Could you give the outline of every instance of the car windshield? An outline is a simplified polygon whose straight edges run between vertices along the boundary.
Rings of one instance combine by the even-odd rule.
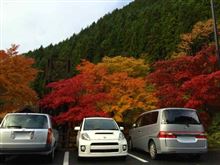
[[[48,126],[47,117],[43,115],[19,115],[15,114],[17,115],[11,115],[7,116],[7,117],[2,126],[4,128],[28,128],[41,129],[48,128]]]
[[[115,121],[110,119],[86,119],[84,123],[84,130],[118,130],[118,128]]]
[[[200,122],[197,114],[196,111],[190,110],[174,109],[175,110],[171,109],[173,110],[167,110],[163,111],[163,118],[164,124],[200,124]]]

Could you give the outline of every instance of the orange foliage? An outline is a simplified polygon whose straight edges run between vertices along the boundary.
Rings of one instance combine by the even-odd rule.
[[[212,19],[210,19],[206,21],[200,21],[196,23],[193,27],[192,31],[189,33],[182,34],[180,37],[181,38],[181,42],[180,43],[177,47],[177,52],[175,52],[172,54],[172,58],[174,58],[186,55],[191,55],[195,53],[200,50],[203,46],[208,44],[212,42],[212,38],[211,36],[213,33],[213,23]],[[219,30],[220,28],[220,24],[218,28]]]
[[[35,92],[30,88],[30,84],[35,78],[37,74],[37,70],[32,67],[34,60],[30,58],[25,57],[22,55],[18,55],[17,48],[19,47],[15,45],[12,45],[12,47],[6,51],[1,50],[0,53],[0,114],[3,115],[8,112],[15,111],[24,106],[28,104],[32,104],[37,100],[37,96]]]
[[[83,61],[78,67],[78,70],[82,73],[86,73],[90,75],[90,80],[95,81],[101,83],[104,87],[105,92],[107,92],[112,99],[112,101],[104,104],[98,103],[102,110],[108,113],[118,121],[120,122],[124,121],[125,115],[123,115],[129,111],[144,110],[149,110],[154,109],[157,101],[156,96],[155,98],[154,93],[146,84],[142,75],[146,75],[149,69],[148,65],[144,64],[143,60],[118,56],[119,57],[110,58],[108,57],[104,58],[102,62],[96,65],[91,63],[87,61]]]

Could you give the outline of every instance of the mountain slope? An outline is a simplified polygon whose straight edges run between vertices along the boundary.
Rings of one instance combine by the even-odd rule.
[[[42,47],[34,51],[27,52],[27,55],[36,58],[36,66],[44,71],[38,77],[34,85],[40,96],[44,93],[43,88],[45,83],[68,77],[76,73],[75,69],[69,69],[74,67],[79,63],[81,59],[87,59],[94,62],[97,62],[101,60],[103,56],[112,56],[119,55],[139,57],[141,56],[148,60],[153,61],[163,59],[169,55],[169,53],[175,50],[176,46],[179,42],[179,35],[186,32],[189,32],[194,24],[199,21],[211,18],[210,1],[208,0],[149,0],[137,0],[120,10],[117,9],[110,14],[106,15],[95,23],[80,32],[79,34],[71,36],[70,38],[55,45],[51,45],[45,48]],[[220,10],[216,10],[218,18],[220,18]],[[220,7],[220,1],[216,2],[217,6]]]

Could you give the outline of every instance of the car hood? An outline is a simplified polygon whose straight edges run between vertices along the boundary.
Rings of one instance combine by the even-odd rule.
[[[119,135],[121,131],[117,130],[91,130],[93,131],[89,130],[91,131],[84,131],[81,133],[87,133],[89,136],[91,140],[118,140],[119,136]]]

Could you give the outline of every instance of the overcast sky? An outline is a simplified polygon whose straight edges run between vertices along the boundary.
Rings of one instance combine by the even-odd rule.
[[[78,33],[83,28],[89,26],[92,22],[96,21],[101,17],[117,8],[121,8],[129,3],[134,0],[0,0],[0,44],[0,49],[4,49],[9,48],[12,43],[20,45],[19,52],[23,53],[24,52],[38,48],[42,45],[45,47],[51,43],[55,44],[70,37],[74,33]]]

